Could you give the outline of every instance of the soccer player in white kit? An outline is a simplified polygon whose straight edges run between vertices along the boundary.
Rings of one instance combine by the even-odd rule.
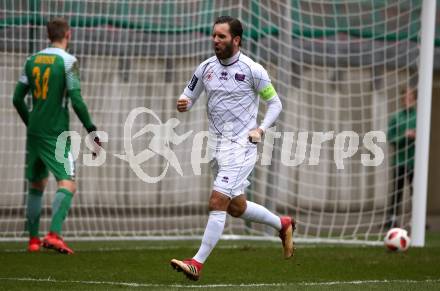
[[[171,264],[173,268],[184,273],[189,279],[198,280],[204,263],[218,241],[223,231],[227,213],[234,217],[238,217],[249,221],[266,224],[278,230],[283,246],[285,259],[292,257],[294,252],[293,233],[295,229],[295,223],[292,217],[285,216],[279,217],[260,205],[246,200],[244,192],[249,183],[247,179],[255,165],[257,154],[257,144],[261,139],[264,132],[277,118],[282,109],[282,105],[265,69],[245,55],[240,50],[243,29],[240,20],[227,16],[221,16],[214,22],[212,37],[215,55],[199,65],[187,87],[177,101],[177,111],[182,112],[188,111],[205,89],[208,98],[207,109],[209,124],[209,132],[208,149],[211,159],[210,164],[214,171],[214,178],[213,189],[209,203],[209,217],[200,248],[193,258],[182,260],[172,259]],[[256,120],[260,98],[267,102],[267,110],[262,123],[258,125]]]

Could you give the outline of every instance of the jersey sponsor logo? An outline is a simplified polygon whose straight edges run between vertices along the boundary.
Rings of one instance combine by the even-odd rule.
[[[222,80],[228,80],[228,73],[226,71],[222,71],[224,72],[221,72],[221,75],[219,79]]]
[[[35,60],[35,64],[53,64],[55,60],[56,57],[55,56],[39,55],[38,55]]]
[[[243,81],[245,80],[245,76],[244,74],[236,73],[235,76],[235,80],[239,81]]]
[[[198,81],[198,79],[194,74],[188,86],[188,88],[192,91],[193,91]]]

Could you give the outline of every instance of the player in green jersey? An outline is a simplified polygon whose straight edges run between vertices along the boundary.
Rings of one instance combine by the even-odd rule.
[[[69,99],[76,114],[89,133],[97,130],[92,122],[86,105],[81,96],[77,59],[65,51],[72,35],[67,21],[59,17],[50,21],[47,25],[47,31],[51,46],[28,57],[25,63],[23,72],[16,86],[13,98],[13,103],[23,121],[27,127],[26,158],[26,176],[30,185],[27,200],[26,218],[30,237],[28,250],[32,252],[39,251],[41,246],[57,250],[61,253],[69,254],[74,253],[61,238],[62,225],[68,213],[72,198],[76,190],[73,158],[70,152],[70,143],[68,139],[64,153],[55,151],[58,136],[63,132],[69,130],[69,116],[68,105]],[[52,218],[49,232],[41,242],[39,238],[39,226],[42,196],[48,181],[48,174],[50,170],[57,180],[58,188],[52,206]],[[28,109],[24,100],[29,91],[32,95],[32,109]],[[94,142],[100,145],[100,139],[96,137]]]
[[[402,226],[398,222],[398,217],[402,214],[403,208],[402,201],[405,183],[406,179],[411,196],[412,194],[412,184],[414,173],[415,139],[416,137],[416,120],[417,90],[411,87],[407,87],[401,92],[402,98],[402,102],[403,108],[394,114],[389,121],[388,134],[388,142],[392,145],[394,150],[392,163],[394,178],[393,183],[394,189],[388,209],[387,214],[387,219],[385,225],[387,228],[398,227]]]

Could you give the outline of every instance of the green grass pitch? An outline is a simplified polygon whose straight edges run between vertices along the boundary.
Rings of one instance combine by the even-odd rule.
[[[299,244],[294,258],[290,260],[283,260],[280,243],[262,242],[221,241],[211,255],[203,270],[201,280],[197,282],[189,281],[180,273],[175,272],[169,265],[169,259],[191,257],[198,248],[199,241],[155,242],[148,241],[112,242],[73,242],[69,244],[76,252],[73,256],[68,256],[49,251],[31,254],[25,252],[26,243],[0,243],[0,290],[118,290],[125,289],[148,290],[206,290],[384,290],[440,290],[440,234],[428,234],[426,248],[410,248],[407,253],[391,253],[380,247]]]

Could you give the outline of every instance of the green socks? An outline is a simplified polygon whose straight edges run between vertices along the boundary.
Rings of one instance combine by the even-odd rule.
[[[63,188],[57,190],[52,206],[52,219],[50,227],[50,231],[61,235],[62,225],[65,219],[70,208],[73,195],[71,192]],[[42,198],[43,192],[33,188],[30,188],[28,193],[27,200],[26,218],[27,218],[26,228],[29,232],[30,237],[39,237],[39,229]]]
[[[54,232],[61,235],[62,225],[67,215],[70,208],[73,195],[71,192],[63,188],[57,190],[52,206],[52,219],[50,227],[50,232]]]
[[[39,225],[40,221],[41,205],[43,192],[33,188],[30,188],[28,193],[27,200],[27,204],[26,217],[27,219],[26,228],[29,232],[30,237],[39,237]]]

